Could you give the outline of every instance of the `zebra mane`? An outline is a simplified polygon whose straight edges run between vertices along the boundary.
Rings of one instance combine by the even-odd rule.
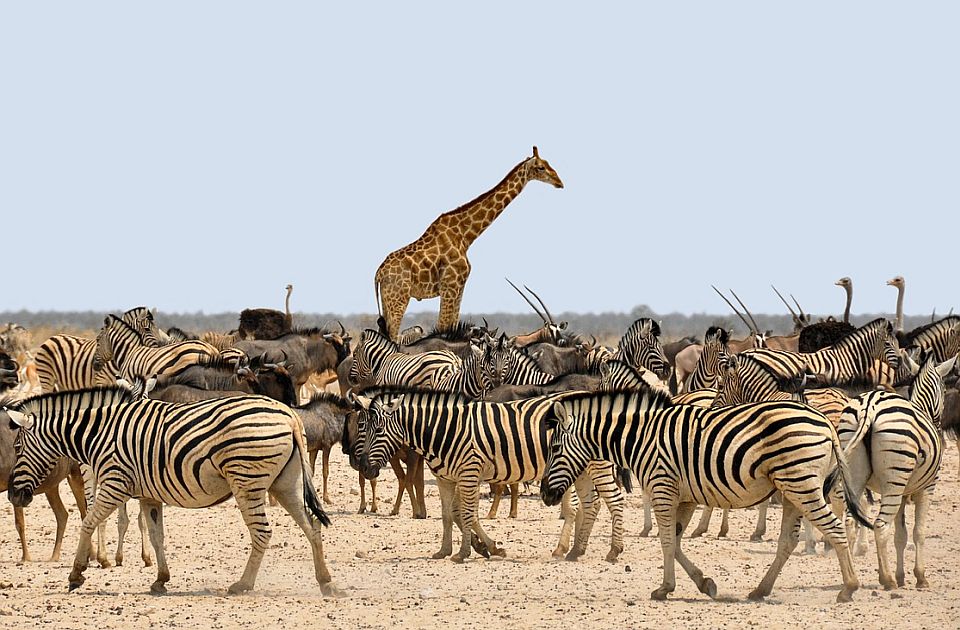
[[[717,336],[719,342],[724,346],[726,346],[729,340],[729,334],[723,327],[717,326],[709,326],[704,336],[705,342],[708,337]]]
[[[638,403],[645,399],[648,401],[647,409],[661,409],[674,406],[669,392],[660,391],[649,387],[646,383],[642,383],[637,389],[628,389],[594,392],[572,392],[563,397],[562,402],[566,404],[584,401],[608,399],[612,401],[623,400],[625,409],[632,403]]]
[[[362,331],[361,336],[362,340],[366,339],[369,340],[380,341],[393,347],[395,352],[399,352],[400,348],[399,344],[395,343],[385,335],[378,331],[373,329],[367,328]]]
[[[181,341],[196,340],[200,338],[196,335],[185,331],[178,327],[169,327],[166,332],[173,342],[179,342]]]
[[[960,315],[951,315],[940,320],[920,326],[903,335],[900,341],[901,347],[907,347],[912,345],[916,345],[918,341],[927,341],[938,336],[944,332],[949,332],[954,326],[960,326]]]
[[[458,392],[440,389],[416,387],[390,386],[375,385],[362,389],[357,393],[370,398],[395,397],[400,395],[421,397],[432,396],[441,397],[447,400],[452,400],[457,403],[467,404],[476,401]]]
[[[441,339],[447,341],[469,341],[472,337],[471,332],[476,327],[473,322],[463,321],[458,321],[453,327],[441,329],[436,327],[429,333],[413,344],[414,346],[419,342],[429,339]]]
[[[133,396],[127,388],[119,386],[107,386],[40,394],[24,399],[9,406],[10,409],[21,412],[37,411],[46,403],[69,409],[87,409],[101,407],[106,407],[128,402],[133,402]]]
[[[835,343],[836,344],[823,349],[834,349],[832,350],[846,349],[859,343],[864,337],[874,333],[882,326],[890,326],[890,322],[884,318],[877,318],[855,330]]]
[[[140,306],[129,309],[123,313],[123,317],[136,315],[141,314],[148,318],[152,320],[153,319],[153,315],[149,308],[145,306]]]
[[[804,373],[800,372],[790,375],[781,374],[759,359],[751,353],[740,353],[728,358],[730,364],[738,365],[753,364],[759,370],[773,381],[779,390],[789,393],[796,393],[803,390],[802,384]]]
[[[110,321],[108,325],[117,325],[122,328],[124,328],[137,336],[137,338],[143,341],[143,337],[142,333],[123,320],[123,319],[112,314],[110,314],[105,318]]]
[[[14,405],[23,401],[19,398],[14,394],[6,394],[0,398],[0,410]]]
[[[321,404],[328,403],[336,407],[342,411],[353,411],[353,405],[346,399],[332,392],[315,392],[308,401],[303,404],[292,407],[295,409],[310,409]]]

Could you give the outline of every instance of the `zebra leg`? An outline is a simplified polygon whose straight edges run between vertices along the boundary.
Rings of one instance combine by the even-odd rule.
[[[306,536],[311,546],[316,579],[324,595],[338,597],[345,594],[335,586],[325,562],[322,539],[322,524],[307,512],[304,502],[305,485],[313,482],[303,475],[300,460],[296,452],[273,483],[271,491],[281,505],[290,515]]]
[[[675,525],[677,521],[677,510],[678,506],[675,488],[665,488],[659,487],[653,489],[653,508],[657,519],[658,531],[663,557],[663,579],[660,587],[651,592],[651,599],[658,600],[665,600],[668,594],[675,590],[676,582],[675,571],[676,543],[677,539]],[[657,496],[658,491],[661,496]]]
[[[728,534],[729,530],[729,517],[730,509],[725,507],[722,511],[722,516],[720,529],[718,533],[718,538],[726,538]]]
[[[766,500],[758,505],[758,517],[756,526],[754,531],[750,537],[750,541],[755,542],[761,542],[766,532],[766,526],[767,510],[770,502]]]
[[[237,594],[254,588],[257,574],[265,551],[268,547],[272,533],[266,513],[265,494],[263,487],[244,488],[232,477],[227,478],[234,490],[234,496],[250,534],[252,546],[248,560],[240,580],[231,585],[227,592],[231,594]]]
[[[564,522],[561,531],[560,539],[556,548],[552,554],[553,559],[558,559],[564,556],[570,548],[571,531],[575,528],[576,516],[576,510],[572,504],[573,489],[569,487],[562,497],[561,506],[561,517]],[[579,509],[579,501],[576,508]]]
[[[676,537],[675,548],[675,557],[695,584],[700,592],[707,595],[715,600],[717,593],[716,583],[710,578],[706,578],[698,567],[686,557],[681,548],[681,542],[682,534],[691,519],[696,507],[695,503],[685,503],[679,505],[677,509]]]
[[[116,566],[122,566],[124,557],[123,549],[125,537],[129,526],[129,518],[126,501],[119,506],[117,511],[118,515],[117,519],[118,537],[117,549],[115,555],[115,560]]]
[[[509,485],[509,487],[511,498],[511,504],[509,518],[517,519],[518,515],[518,501],[520,492],[519,483],[514,483]]]
[[[581,474],[575,481],[574,488],[579,503],[579,507],[577,515],[573,549],[566,556],[566,560],[575,560],[584,554],[594,525],[599,511],[599,503],[593,482],[587,474]]]
[[[62,543],[66,527],[68,517],[68,513],[63,503],[59,493],[59,485],[44,493],[54,513],[56,521],[56,533],[54,550],[51,556],[51,561],[59,561],[61,555]]]
[[[914,574],[917,581],[917,588],[928,588],[929,584],[925,577],[925,560],[924,556],[925,534],[925,524],[927,509],[929,505],[929,495],[927,491],[922,491],[914,495],[915,509],[915,519],[913,532],[915,549],[915,559]]]
[[[33,560],[29,552],[26,535],[24,509],[21,507],[14,507],[15,526],[21,543],[22,556],[21,554],[21,562],[29,562]]]
[[[877,550],[879,583],[887,590],[892,590],[896,588],[896,583],[894,577],[890,571],[887,556],[887,545],[891,525],[896,518],[897,513],[902,509],[903,497],[898,494],[892,494],[885,488],[881,498],[881,505],[879,513],[874,522],[874,533]]]
[[[491,506],[486,517],[488,519],[495,519],[503,493],[504,487],[501,483],[490,483],[490,488],[492,496],[492,501]]]
[[[647,537],[652,529],[652,524],[651,503],[649,494],[645,490],[641,492],[644,514],[644,524],[639,536],[643,537]]]
[[[452,529],[454,517],[453,512],[453,505],[456,492],[456,483],[448,480],[443,480],[438,478],[437,481],[441,501],[442,523],[443,531],[442,536],[441,549],[431,557],[434,559],[441,559],[452,555]]]
[[[73,590],[82,585],[85,580],[83,573],[86,569],[89,562],[93,533],[119,505],[128,500],[130,496],[126,489],[126,483],[119,479],[113,478],[102,481],[95,498],[81,525],[78,547],[71,572],[69,576],[69,590]]]
[[[158,571],[156,580],[151,586],[151,594],[160,595],[167,593],[165,583],[169,581],[170,577],[164,551],[163,506],[158,502],[140,499],[140,515],[148,514],[147,524],[150,541],[156,554]]]
[[[138,527],[140,531],[141,541],[141,558],[145,567],[149,567],[153,565],[153,562],[149,552],[148,544],[149,540],[149,532],[146,513],[142,506],[138,515]]]
[[[85,465],[80,467],[83,479],[84,497],[88,511],[94,505],[96,494],[96,480],[92,468]],[[99,525],[97,532],[98,537],[96,549],[91,548],[91,558],[96,559],[102,569],[112,566],[107,557],[105,542],[106,533],[104,520]]]
[[[776,555],[774,560],[757,588],[750,592],[748,596],[750,600],[760,601],[771,593],[775,581],[783,566],[798,544],[799,540],[801,513],[799,509],[795,507],[791,501],[784,497],[782,504],[782,516],[781,527]]]
[[[689,536],[691,538],[697,538],[707,532],[710,522],[713,510],[713,508],[705,505],[702,509],[701,517],[697,526]]]
[[[802,521],[802,529],[805,543],[803,552],[803,555],[817,555],[817,541],[813,526],[805,517]]]
[[[611,546],[605,559],[609,562],[616,562],[624,549],[623,537],[624,527],[623,523],[624,501],[624,496],[616,482],[611,467],[609,475],[598,478],[594,478],[593,482],[597,492],[611,514]],[[591,522],[589,527],[577,541],[578,547],[582,546],[581,556],[585,552],[593,522]],[[599,510],[599,504],[593,514],[594,521]]]
[[[476,533],[482,544],[490,554],[502,557],[506,555],[504,549],[498,548],[494,540],[490,538],[481,526],[478,513],[480,480],[479,476],[475,477],[461,478],[459,485],[461,526],[463,533],[460,552],[452,556],[450,560],[460,563],[469,556],[472,543],[472,533]]]
[[[852,557],[843,523],[830,509],[823,496],[821,483],[812,483],[809,488],[793,487],[778,484],[783,494],[783,506],[785,511],[790,504],[792,511],[798,511],[817,528],[836,552],[842,575],[843,587],[837,597],[839,603],[851,601],[853,593],[859,588],[860,584],[852,561]],[[786,556],[796,547],[797,525],[795,523],[792,531],[793,545]],[[786,521],[784,519],[781,530],[781,540],[783,540]],[[771,589],[776,575],[773,575],[768,585]],[[779,566],[787,560],[785,556]]]
[[[905,587],[904,553],[907,542],[907,533],[905,517],[906,511],[906,500],[904,500],[895,518],[894,525],[894,543],[897,563],[896,566],[896,580],[899,587]]]

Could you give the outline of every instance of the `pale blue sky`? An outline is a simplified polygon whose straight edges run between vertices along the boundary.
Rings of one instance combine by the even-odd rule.
[[[844,294],[832,283],[842,275],[855,279],[854,312],[892,311],[896,293],[884,281],[899,273],[907,278],[906,311],[916,313],[960,307],[954,268],[960,199],[960,5],[954,2],[692,3],[511,2],[456,3],[8,2],[0,10],[0,200],[6,263],[0,309],[115,309],[143,303],[168,311],[227,311],[249,306],[282,306],[284,284],[295,283],[294,309],[311,312],[373,312],[373,273],[387,253],[417,238],[435,217],[491,188],[536,145],[567,184],[561,191],[533,181],[470,250],[473,269],[462,305],[465,312],[527,309],[502,278],[532,285],[555,311],[626,311],[643,302],[659,312],[726,312],[708,285],[733,286],[754,311],[783,312],[768,284],[795,294],[810,312],[840,313]],[[437,310],[436,301],[411,304],[411,310]]]

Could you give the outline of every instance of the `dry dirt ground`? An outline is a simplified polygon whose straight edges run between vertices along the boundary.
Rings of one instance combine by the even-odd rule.
[[[507,547],[507,559],[485,560],[474,556],[463,565],[428,558],[440,545],[439,497],[432,481],[428,482],[428,520],[411,520],[408,503],[399,517],[386,516],[396,484],[388,470],[381,486],[381,514],[357,514],[356,475],[337,452],[332,465],[333,525],[325,533],[325,551],[334,579],[347,595],[339,599],[323,598],[313,577],[309,548],[303,535],[281,508],[270,508],[275,530],[254,593],[227,597],[226,588],[238,577],[248,554],[248,534],[233,503],[203,510],[166,509],[166,550],[172,574],[168,595],[156,598],[148,593],[155,569],[140,566],[136,527],[128,534],[125,566],[87,569],[87,582],[75,593],[67,593],[67,575],[76,545],[79,520],[73,502],[62,561],[21,564],[10,504],[3,498],[0,511],[0,627],[7,628],[286,627],[539,627],[787,627],[960,627],[960,532],[960,494],[956,446],[951,443],[929,515],[927,550],[929,590],[916,590],[908,567],[908,587],[891,593],[878,588],[873,541],[867,556],[854,559],[863,586],[852,604],[835,604],[841,576],[835,556],[792,556],[766,603],[752,603],[746,599],[773,557],[780,510],[770,509],[767,540],[758,544],[747,541],[757,511],[746,510],[733,513],[730,540],[714,539],[719,523],[713,523],[710,537],[684,543],[689,555],[718,585],[723,601],[713,601],[700,594],[678,566],[678,588],[667,602],[651,602],[649,594],[661,580],[661,553],[657,539],[638,537],[641,521],[640,496],[631,494],[626,513],[626,550],[617,564],[605,563],[610,519],[604,509],[586,557],[575,563],[550,560],[560,525],[554,508],[546,508],[533,493],[521,499],[519,518],[487,522],[488,532]],[[43,497],[38,497],[26,512],[34,557],[48,558],[53,543],[54,519]],[[115,525],[111,522],[110,550],[115,546]],[[906,555],[912,569],[912,543]]]

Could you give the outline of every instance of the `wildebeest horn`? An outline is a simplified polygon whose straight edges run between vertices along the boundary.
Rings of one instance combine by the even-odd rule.
[[[717,289],[714,285],[710,285],[714,290],[728,305],[741,320],[750,331],[750,332],[754,332],[753,328],[750,324],[745,318],[727,298],[724,294]]]
[[[555,320],[544,302],[535,292],[525,285],[524,284],[524,288],[536,298],[544,310],[546,314],[549,319],[549,323],[555,324]]]
[[[338,319],[338,324],[341,330],[340,335],[341,333],[341,337],[345,337],[346,336],[346,332],[345,328],[342,323]]]
[[[755,333],[759,333],[760,331],[759,327],[756,323],[752,315],[748,309],[733,290],[729,289],[731,293],[744,310],[752,323],[753,323],[753,329]]]
[[[544,322],[548,324],[551,323],[546,317],[520,289],[513,283],[508,278],[504,278],[523,298],[533,309]]]

